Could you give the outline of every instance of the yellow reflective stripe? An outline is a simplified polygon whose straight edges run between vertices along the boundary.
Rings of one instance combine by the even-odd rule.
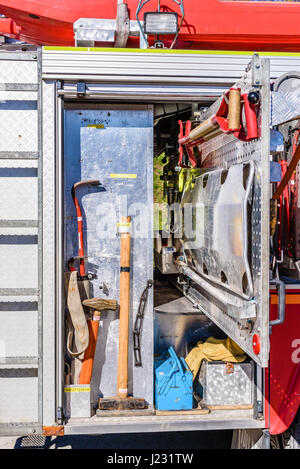
[[[165,54],[176,54],[207,55],[253,55],[255,52],[262,56],[285,56],[300,57],[300,53],[284,52],[271,52],[249,51],[231,51],[223,50],[225,51],[215,50],[200,50],[158,49],[149,49],[127,48],[129,49],[121,48],[106,48],[84,47],[70,47],[48,46],[44,46],[43,49],[45,50],[68,51],[106,52],[142,53]]]
[[[137,175],[135,174],[129,174],[121,173],[119,174],[115,173],[111,173],[110,176],[110,178],[126,178],[133,179],[137,178]]]

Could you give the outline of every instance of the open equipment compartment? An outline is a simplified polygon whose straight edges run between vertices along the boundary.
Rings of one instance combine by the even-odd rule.
[[[82,179],[99,179],[99,187],[82,188],[79,192],[84,215],[84,235],[87,240],[88,271],[97,275],[91,281],[95,296],[105,297],[108,289],[109,298],[118,299],[119,251],[119,239],[116,231],[111,239],[97,239],[97,225],[103,201],[116,205],[117,197],[126,195],[135,203],[152,198],[152,112],[153,99],[143,97],[149,104],[135,104],[136,99],[131,95],[132,104],[125,103],[129,96],[114,98],[114,104],[108,103],[101,92],[98,99],[96,92],[81,95],[70,81],[55,90],[57,106],[57,207],[57,257],[64,260],[58,267],[58,308],[57,337],[58,351],[57,370],[58,384],[57,393],[60,411],[65,415],[63,391],[64,367],[63,361],[64,339],[64,312],[63,275],[68,258],[77,250],[77,235],[74,206],[71,197],[71,185]],[[98,417],[67,419],[65,427],[65,434],[139,431],[209,429],[222,428],[226,420],[226,428],[264,428],[264,422],[262,405],[263,382],[261,365],[266,366],[268,353],[267,324],[267,309],[262,316],[262,304],[267,300],[262,294],[262,282],[268,286],[265,268],[256,285],[256,331],[260,331],[262,351],[259,360],[253,353],[250,345],[252,339],[244,332],[236,318],[228,317],[222,323],[222,311],[216,313],[214,300],[206,309],[196,296],[193,281],[183,272],[184,283],[180,281],[179,288],[199,310],[200,317],[204,313],[226,333],[243,346],[245,351],[258,362],[255,375],[253,408],[216,410],[206,415],[147,415],[128,417]],[[268,102],[269,85],[268,78],[268,60],[264,59],[259,62],[263,70],[261,83],[263,133],[258,137],[259,149],[255,152],[251,143],[245,143],[232,147],[233,136],[220,135],[218,150],[205,143],[208,156],[214,155],[215,159],[205,158],[205,166],[227,168],[232,163],[249,162],[256,166],[255,178],[268,180]],[[118,328],[117,316],[104,313],[103,322],[99,329],[98,344],[95,366],[99,379],[92,386],[92,400],[95,405],[99,392],[106,398],[116,393],[116,379]],[[150,290],[146,309],[142,344],[143,368],[134,367],[131,344],[129,367],[129,389],[136,396],[142,396],[148,401],[150,411],[153,407],[153,313],[152,294]],[[147,240],[133,240],[133,280],[136,289],[131,288],[131,314],[134,321],[141,293],[152,276],[152,251],[153,241],[150,235]],[[245,93],[252,85],[253,69],[250,65],[246,76],[242,79]],[[258,199],[263,198],[264,204],[263,216],[268,217],[265,202],[267,184],[260,184]],[[257,242],[266,249],[267,232],[259,232]],[[230,143],[227,152],[231,157],[222,159],[222,144]],[[122,210],[118,201],[113,224],[119,221]],[[152,215],[150,210],[146,215],[148,219],[148,236],[152,231]],[[216,102],[208,111],[208,116],[220,104]],[[103,345],[107,346],[105,359],[99,356],[104,352]],[[256,161],[251,163],[254,152]],[[263,259],[260,255],[256,265]],[[135,159],[134,151],[140,157]]]

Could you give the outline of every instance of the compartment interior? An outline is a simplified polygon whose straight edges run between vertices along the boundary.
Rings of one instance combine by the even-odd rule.
[[[89,184],[78,187],[76,192],[82,212],[83,237],[85,256],[85,282],[88,286],[90,298],[98,298],[120,300],[119,280],[120,276],[120,235],[117,228],[122,216],[130,215],[132,219],[130,282],[130,314],[128,356],[128,395],[144,398],[147,404],[147,410],[131,415],[97,416],[98,399],[116,396],[117,390],[119,323],[118,311],[101,311],[96,351],[89,394],[74,382],[72,359],[66,348],[68,331],[65,321],[68,315],[66,307],[63,317],[64,338],[63,351],[65,392],[63,413],[67,418],[66,432],[83,432],[87,426],[92,426],[96,434],[100,425],[107,432],[127,432],[128,426],[136,431],[153,431],[157,429],[189,429],[220,428],[225,420],[230,428],[253,427],[263,427],[261,400],[262,380],[262,370],[248,356],[245,362],[251,366],[251,402],[246,405],[240,402],[222,405],[222,398],[219,394],[219,405],[209,407],[204,400],[204,389],[197,374],[193,387],[193,412],[182,411],[159,414],[155,397],[155,359],[164,356],[172,345],[178,357],[185,358],[199,341],[205,342],[208,338],[227,339],[226,334],[184,296],[177,273],[169,269],[167,265],[159,265],[158,250],[168,248],[168,240],[158,236],[153,240],[152,232],[160,233],[162,228],[152,206],[167,201],[166,187],[172,185],[172,180],[164,179],[163,166],[171,162],[170,156],[177,152],[178,120],[190,118],[196,107],[190,103],[170,104],[134,104],[122,103],[74,102],[65,100],[63,132],[63,167],[64,226],[63,233],[64,271],[70,271],[70,259],[78,255],[78,216],[72,196],[72,186],[80,181],[99,181],[99,185]],[[142,294],[149,280],[153,280],[153,287],[149,289],[141,327],[139,356],[143,366],[136,366],[133,334]],[[71,267],[79,271],[80,261],[75,259]],[[178,201],[176,191],[169,191],[174,202]],[[215,362],[221,365],[224,373],[226,362]],[[85,313],[89,316],[92,312],[85,308]],[[212,368],[212,363],[205,368]]]

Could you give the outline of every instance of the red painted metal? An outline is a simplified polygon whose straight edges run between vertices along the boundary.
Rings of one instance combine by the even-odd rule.
[[[184,0],[185,16],[179,36],[179,41],[176,47],[183,49],[234,50],[277,51],[300,51],[300,35],[299,22],[300,4],[291,2],[266,2],[205,0],[207,1]],[[82,0],[78,2],[71,0],[0,0],[0,12],[13,20],[21,28],[20,39],[36,44],[74,46],[73,23],[81,17],[90,18],[105,18],[112,19],[116,18],[116,10],[117,0]],[[138,0],[126,0],[130,14],[130,19],[134,21]],[[178,11],[173,1],[165,0],[161,4],[161,11]],[[152,11],[157,8],[157,1],[153,0],[144,6],[144,11]],[[130,38],[127,47],[138,47],[138,38]]]
[[[8,37],[19,39],[20,35],[21,29],[12,19],[8,18],[0,18],[0,31]]]
[[[270,357],[269,368],[266,372],[266,381],[269,385],[267,390],[266,401],[266,406],[267,426],[269,426],[271,434],[280,434],[290,426],[294,419],[300,404],[300,316],[299,312],[300,304],[300,288],[293,290],[287,289],[286,319],[283,324],[273,327],[270,337]],[[270,320],[277,318],[277,304],[270,304]]]

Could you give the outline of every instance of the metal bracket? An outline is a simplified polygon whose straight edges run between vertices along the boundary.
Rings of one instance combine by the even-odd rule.
[[[262,82],[262,71],[261,60],[258,54],[254,54],[252,58],[251,64],[252,76],[252,85],[253,87],[257,87],[261,86]]]
[[[95,42],[105,43],[109,42],[114,43],[115,47],[125,47],[129,36],[140,36],[140,30],[137,21],[129,20],[128,10],[126,4],[118,4],[118,8],[117,19],[81,18],[75,22],[74,21],[73,27],[75,42],[75,46],[95,47]]]
[[[115,47],[120,48],[125,48],[127,43],[130,31],[130,23],[129,18],[128,7],[126,3],[119,3],[118,2],[117,7],[116,31]]]
[[[81,81],[78,81],[76,87],[77,96],[80,98],[84,98],[86,94],[86,86],[85,82]]]

